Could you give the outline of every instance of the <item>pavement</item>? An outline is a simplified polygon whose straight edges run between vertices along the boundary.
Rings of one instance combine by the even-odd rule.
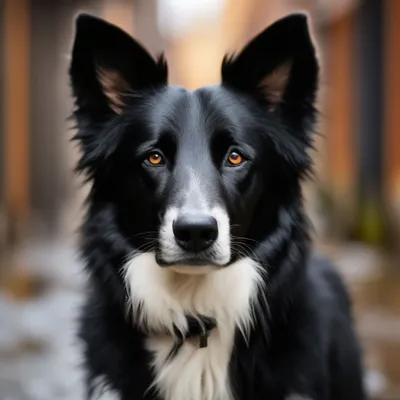
[[[34,242],[20,252],[19,265],[29,265],[29,270],[44,280],[45,284],[39,296],[28,301],[16,301],[0,291],[0,400],[84,400],[82,380],[83,374],[80,365],[80,346],[75,336],[78,311],[83,298],[84,277],[81,272],[81,266],[76,257],[74,247],[66,243]]]

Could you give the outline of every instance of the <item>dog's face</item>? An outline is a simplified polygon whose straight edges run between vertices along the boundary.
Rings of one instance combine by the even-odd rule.
[[[158,265],[184,272],[197,272],[225,266],[249,252],[277,225],[280,206],[300,199],[299,180],[311,168],[307,150],[311,142],[310,131],[314,118],[314,106],[318,67],[305,16],[293,15],[277,22],[251,41],[239,55],[222,61],[222,84],[191,91],[167,85],[167,66],[162,56],[156,61],[133,39],[116,27],[93,17],[82,15],[77,18],[77,29],[70,72],[76,102],[77,138],[81,143],[83,152],[79,167],[88,174],[93,184],[90,200],[94,208],[106,205],[114,208],[119,228],[135,249],[144,251],[155,250]]]

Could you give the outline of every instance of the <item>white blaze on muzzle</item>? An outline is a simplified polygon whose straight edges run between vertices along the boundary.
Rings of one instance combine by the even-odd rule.
[[[210,264],[219,265],[224,265],[228,263],[231,257],[230,242],[230,227],[229,218],[227,213],[222,206],[210,206],[213,200],[207,198],[207,194],[205,191],[207,187],[197,175],[192,171],[188,171],[188,182],[187,189],[182,191],[179,202],[179,206],[171,206],[165,213],[163,222],[160,229],[160,250],[163,261],[167,263],[175,263],[182,259],[189,258],[204,257],[210,260]],[[212,232],[212,243],[206,248],[202,249],[202,246],[183,246],[177,234],[177,224],[181,219],[185,217],[194,221],[205,221],[210,220],[216,222],[217,228],[217,232]],[[211,235],[206,226],[204,234]]]

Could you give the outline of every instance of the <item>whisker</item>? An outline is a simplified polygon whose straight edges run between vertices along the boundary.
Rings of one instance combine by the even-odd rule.
[[[263,243],[258,241],[254,239],[244,237],[233,235],[231,235],[233,239],[237,239],[242,240],[250,241],[260,245],[264,244]]]
[[[128,237],[133,238],[140,237],[146,235],[158,235],[158,231],[145,231],[147,232],[143,232],[131,235]]]

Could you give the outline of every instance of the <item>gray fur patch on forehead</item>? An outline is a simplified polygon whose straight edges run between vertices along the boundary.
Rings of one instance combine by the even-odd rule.
[[[205,182],[202,182],[202,178],[192,169],[188,171],[189,183],[185,194],[184,195],[184,208],[187,208],[197,210],[203,210],[207,209],[207,203],[206,192],[203,187]]]

